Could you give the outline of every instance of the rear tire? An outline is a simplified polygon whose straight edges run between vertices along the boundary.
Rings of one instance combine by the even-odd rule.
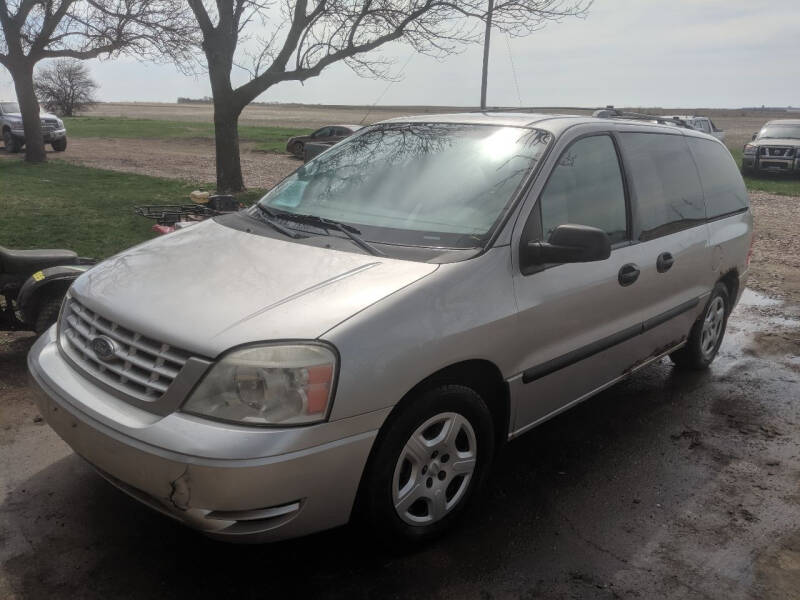
[[[8,153],[18,153],[21,149],[22,145],[13,135],[9,129],[3,130],[3,137],[5,148]]]
[[[719,281],[715,286],[700,318],[696,321],[691,330],[686,345],[669,356],[678,367],[689,369],[700,370],[707,368],[715,358],[723,339],[729,313],[731,309],[731,300],[727,287]]]
[[[63,298],[63,296],[51,294],[43,298],[40,304],[38,313],[34,325],[34,330],[37,335],[41,335],[46,331],[57,321]]]
[[[476,499],[484,485],[493,459],[495,444],[492,417],[483,399],[472,389],[461,385],[440,385],[423,392],[386,423],[367,466],[360,501],[371,533],[393,550],[433,540],[456,525]]]
[[[54,140],[51,144],[53,150],[57,152],[62,152],[66,150],[67,146],[67,138],[60,138],[62,139]]]

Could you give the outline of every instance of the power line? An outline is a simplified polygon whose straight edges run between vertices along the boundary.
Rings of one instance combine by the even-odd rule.
[[[376,100],[370,107],[362,119],[359,123],[359,125],[363,124],[369,114],[385,95],[393,84],[396,83],[396,80],[391,80],[388,84],[381,94],[380,94]],[[402,75],[413,57],[415,53],[413,51],[409,56],[405,63],[398,73],[398,78]]]
[[[512,53],[510,42],[510,37],[506,32],[506,39],[512,72],[518,96],[519,106],[522,107],[522,103],[520,89],[517,76]]]

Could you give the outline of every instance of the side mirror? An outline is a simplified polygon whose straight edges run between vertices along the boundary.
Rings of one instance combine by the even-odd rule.
[[[756,140],[758,134],[757,133],[753,133],[751,138],[751,142],[752,141]]]
[[[610,257],[611,245],[607,234],[599,228],[581,225],[565,224],[557,227],[551,234],[547,242],[535,241],[528,241],[521,249],[521,259],[523,272],[530,267],[543,264],[589,262],[604,260]]]

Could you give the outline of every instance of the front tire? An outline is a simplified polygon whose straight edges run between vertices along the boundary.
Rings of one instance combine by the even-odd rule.
[[[5,148],[8,153],[18,153],[21,149],[22,146],[19,142],[13,135],[9,129],[3,130],[3,137]]]
[[[295,156],[299,158],[304,158],[304,144],[301,142],[295,142],[291,148],[291,153]]]
[[[34,330],[37,335],[41,335],[46,331],[57,321],[63,299],[62,295],[51,294],[42,298],[34,325]]]
[[[705,369],[709,366],[716,356],[723,339],[728,317],[732,306],[729,292],[726,286],[719,281],[714,288],[707,304],[701,316],[693,326],[685,346],[671,354],[670,358],[678,367],[697,370]]]
[[[363,506],[370,529],[383,541],[397,547],[429,541],[455,526],[478,496],[485,483],[494,454],[495,442],[491,415],[483,399],[473,389],[460,385],[441,385],[423,392],[385,425],[385,433],[380,436],[366,471],[363,490]]]
[[[62,152],[66,150],[67,146],[67,138],[60,138],[62,139],[54,140],[51,144],[53,150],[57,152]]]

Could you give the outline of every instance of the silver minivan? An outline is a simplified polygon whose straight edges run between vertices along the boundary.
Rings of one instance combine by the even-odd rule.
[[[752,219],[744,183],[729,152],[718,140],[693,130],[614,118],[482,113],[396,119],[365,128],[298,169],[248,209],[198,224],[121,252],[81,276],[71,287],[57,325],[35,342],[28,359],[42,415],[61,437],[105,478],[141,502],[221,540],[268,541],[308,534],[361,518],[382,538],[404,542],[430,539],[455,524],[479,494],[500,445],[668,354],[677,367],[703,369],[711,363],[722,341],[726,321],[746,282],[752,239]]]

